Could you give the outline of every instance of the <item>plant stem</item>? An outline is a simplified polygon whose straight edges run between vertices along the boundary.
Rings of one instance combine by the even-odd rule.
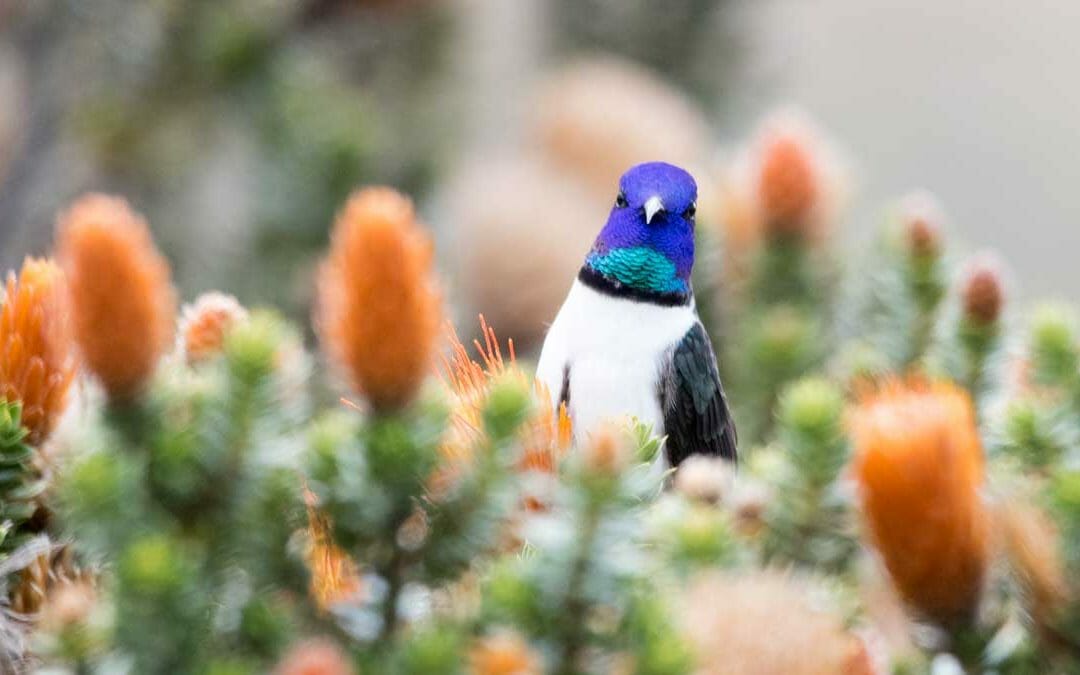
[[[574,560],[563,605],[563,615],[568,619],[562,624],[564,628],[558,662],[554,672],[558,675],[574,675],[579,654],[586,641],[583,620],[588,607],[583,597],[583,593],[587,574],[590,566],[591,552],[600,520],[600,503],[595,499],[591,499],[584,515],[579,545]]]
[[[382,611],[382,624],[379,635],[379,643],[385,643],[396,633],[398,626],[398,607],[400,596],[404,586],[403,571],[405,560],[404,553],[395,541],[390,560],[383,576],[388,585],[387,592],[383,602]]]

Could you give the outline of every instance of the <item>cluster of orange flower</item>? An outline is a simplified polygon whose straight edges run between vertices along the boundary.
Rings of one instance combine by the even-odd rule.
[[[5,399],[21,402],[31,443],[42,444],[63,413],[79,359],[98,378],[110,396],[121,399],[135,395],[145,383],[172,337],[175,297],[170,284],[168,266],[154,248],[146,224],[121,200],[100,195],[88,195],[77,201],[60,219],[58,229],[58,264],[50,260],[27,259],[17,277],[9,275],[0,324],[0,388]]]
[[[21,402],[30,442],[40,446],[64,412],[79,364],[95,377],[112,400],[130,400],[142,392],[165,352],[170,348],[175,329],[176,295],[171,283],[169,265],[154,246],[147,223],[120,198],[91,193],[77,200],[59,219],[57,230],[57,260],[27,258],[18,275],[9,274],[3,305],[0,309],[0,393],[7,400]],[[246,313],[229,295],[209,294],[186,310],[182,345],[193,362],[220,350],[227,327]]]

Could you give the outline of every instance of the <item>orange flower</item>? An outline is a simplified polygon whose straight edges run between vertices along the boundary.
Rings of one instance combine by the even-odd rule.
[[[812,589],[798,579],[777,571],[760,570],[748,574],[712,573],[697,579],[681,596],[676,604],[679,622],[698,659],[699,672],[714,675],[734,675],[748,673],[783,673],[791,675],[869,675],[874,672],[863,643],[845,629],[839,617],[824,611],[812,595]]]
[[[311,639],[292,647],[275,669],[275,675],[353,675],[356,671],[343,651],[335,643],[322,639]]]
[[[321,266],[319,276],[317,326],[328,354],[343,367],[352,384],[377,409],[395,409],[410,403],[431,366],[441,311],[439,294],[432,276],[432,242],[417,221],[410,200],[388,187],[365,188],[352,195],[336,219],[329,255]]]
[[[983,480],[983,455],[970,397],[961,389],[948,383],[893,382],[866,397],[851,411],[850,424],[855,451],[854,470],[861,489],[861,505],[870,536],[902,598],[929,617],[946,624],[969,618],[978,605],[988,560],[988,517],[979,493]]]
[[[748,236],[739,229],[752,234],[758,232],[769,238],[793,239],[811,243],[821,243],[835,219],[844,196],[844,173],[826,141],[798,111],[776,113],[766,120],[751,147],[735,157],[728,182],[732,189],[743,189],[745,208],[751,208],[742,218],[752,216],[755,227],[747,228],[745,223],[731,232],[731,228],[739,224],[739,219],[728,223],[729,235],[736,245]]]
[[[327,611],[336,604],[356,598],[360,592],[360,579],[356,564],[347,553],[334,543],[330,534],[330,524],[325,516],[317,510],[315,494],[305,489],[304,494],[308,515],[308,534],[310,541],[306,558],[311,577],[308,590],[320,611]]]
[[[482,438],[482,413],[485,400],[492,382],[508,373],[524,379],[524,375],[517,366],[513,339],[507,342],[509,360],[504,360],[499,342],[493,330],[481,314],[480,323],[485,343],[474,339],[473,344],[483,364],[472,359],[467,348],[461,341],[452,324],[446,323],[445,333],[449,349],[449,355],[443,355],[440,373],[454,403],[450,430],[442,446],[443,457],[458,461],[468,461],[471,457],[471,447]]]
[[[480,357],[481,362],[474,361],[452,326],[448,324],[446,332],[450,353],[443,357],[442,377],[454,403],[450,430],[443,442],[441,449],[444,457],[457,464],[438,476],[438,483],[449,481],[460,466],[471,458],[474,445],[482,439],[482,411],[492,382],[504,376],[517,377],[526,383],[527,377],[517,364],[513,340],[508,341],[509,360],[504,359],[496,334],[481,314],[480,323],[484,341],[474,340],[473,345]],[[538,381],[533,382],[534,405],[532,414],[517,433],[523,449],[519,465],[520,470],[554,472],[572,443],[572,425],[565,405],[560,405],[557,414],[547,389]],[[539,502],[530,496],[526,501],[530,507],[539,507]]]
[[[18,277],[9,272],[3,304],[0,310],[0,396],[10,402],[19,401],[22,405],[22,423],[29,431],[29,441],[36,445],[44,441],[65,409],[68,391],[77,369],[67,294],[63,272],[53,261],[26,258]]]
[[[97,194],[89,194],[80,198],[60,218],[58,229],[58,256],[68,277],[76,338],[86,365],[99,379],[111,398],[122,400],[134,398],[146,384],[172,339],[176,306],[168,264],[155,248],[147,224],[123,199]]]
[[[776,234],[789,235],[799,234],[812,217],[819,190],[817,171],[811,151],[796,137],[784,134],[777,134],[766,139],[762,154],[758,186],[758,193],[766,227]]]
[[[540,658],[519,635],[511,632],[500,632],[479,639],[468,652],[468,672],[472,675],[537,675],[542,672]]]
[[[536,405],[535,410],[527,424],[522,427],[521,438],[524,451],[521,465],[523,469],[553,473],[557,469],[559,461],[567,454],[573,439],[573,427],[565,403],[560,404],[556,413],[551,397],[543,383],[535,381]]]
[[[220,293],[214,292],[203,294],[191,305],[185,307],[182,314],[180,333],[184,353],[188,362],[192,364],[204,361],[221,352],[227,332],[233,325],[247,318],[247,311],[233,296]]]

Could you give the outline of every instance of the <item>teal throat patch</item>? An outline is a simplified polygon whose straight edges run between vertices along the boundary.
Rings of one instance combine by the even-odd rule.
[[[615,248],[603,254],[591,253],[587,258],[587,264],[601,274],[632,288],[662,293],[683,293],[688,291],[688,284],[677,275],[675,264],[664,255],[649,247]]]

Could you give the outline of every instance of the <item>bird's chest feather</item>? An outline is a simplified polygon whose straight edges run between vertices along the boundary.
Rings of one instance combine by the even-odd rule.
[[[606,295],[576,282],[553,327],[563,342],[564,375],[568,374],[569,408],[577,432],[588,432],[605,419],[632,416],[653,427],[655,433],[663,433],[663,416],[658,399],[658,382],[665,359],[674,345],[683,337],[696,319],[693,306],[668,307]]]

